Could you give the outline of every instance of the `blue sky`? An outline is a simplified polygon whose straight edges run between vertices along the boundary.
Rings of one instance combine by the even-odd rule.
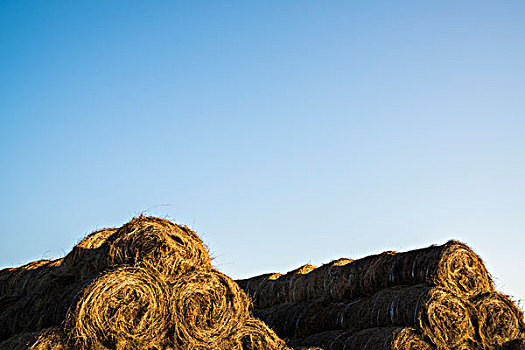
[[[521,1],[361,2],[337,1],[191,2],[155,1],[6,1],[0,2],[0,156],[0,226],[4,243],[0,248],[0,266],[16,266],[32,260],[63,256],[82,236],[100,227],[119,226],[140,213],[169,217],[196,230],[211,248],[217,267],[236,279],[270,271],[286,271],[305,263],[320,264],[342,256],[356,258],[385,250],[406,250],[456,238],[469,244],[486,262],[500,289],[522,300],[525,296],[523,249],[525,245],[525,98],[525,3]]]

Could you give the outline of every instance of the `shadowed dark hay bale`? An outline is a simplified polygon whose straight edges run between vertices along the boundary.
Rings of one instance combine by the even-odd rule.
[[[333,270],[333,267],[342,266],[351,262],[351,259],[342,258],[317,268],[311,265],[305,265],[284,275],[278,274],[267,274],[247,279],[236,281],[246,293],[252,297],[256,308],[264,308],[283,303],[293,303],[313,299],[331,289],[331,282],[333,281],[335,274],[338,270]]]
[[[523,313],[508,296],[495,292],[491,293],[485,293],[471,299],[477,311],[478,334],[481,344],[486,348],[494,348],[500,346],[506,342],[520,337],[521,333],[525,331],[525,325]]]
[[[62,259],[58,259],[56,260],[43,260],[31,262],[20,267],[11,268],[7,268],[0,270],[0,298],[10,296],[24,295],[37,289],[39,285],[47,281],[49,275],[57,269],[62,264]]]
[[[372,294],[389,286],[402,285],[414,285],[424,283],[440,286],[461,297],[467,297],[494,290],[493,282],[482,260],[466,245],[457,241],[450,241],[443,245],[435,245],[425,248],[400,253],[388,252],[363,258],[341,267],[340,278],[334,282],[331,297],[336,300],[351,299],[360,296]]]
[[[245,322],[238,335],[242,350],[285,350],[289,349],[283,341],[263,322],[250,316]]]
[[[180,226],[167,220],[155,217],[139,216],[123,226],[113,235],[108,239],[110,246],[109,259],[112,265],[120,265],[124,264],[144,266],[151,269],[155,269],[168,276],[179,274],[198,267],[211,267],[211,261],[207,250],[198,235],[187,227]]]
[[[266,309],[256,311],[256,315],[274,329],[280,337],[303,337],[310,334],[339,329],[354,333],[367,328],[397,326],[413,326],[440,348],[456,347],[474,338],[475,331],[471,318],[472,307],[469,302],[461,299],[441,288],[422,285],[406,287],[399,286],[383,290],[370,297],[363,298],[343,303],[330,303],[326,301],[305,302],[294,304],[285,304]]]
[[[364,330],[357,333],[352,333],[344,331],[330,331],[312,335],[301,341],[301,345],[314,346],[321,346],[327,350],[423,350],[429,350],[433,349],[431,345],[425,342],[422,337],[415,329],[410,328],[386,327],[384,328],[373,328]]]
[[[300,267],[285,274],[272,279],[268,278],[260,285],[257,291],[258,298],[254,300],[256,308],[263,308],[287,302],[293,302],[293,291],[294,282],[298,280],[299,277],[308,273],[316,268],[315,266],[307,264]]]
[[[57,283],[49,283],[40,285],[38,289],[19,298],[8,306],[4,305],[0,306],[0,340],[6,339],[13,335],[23,332],[30,332],[60,325],[64,320],[69,309],[74,303],[82,289],[85,287],[85,283],[67,284],[55,281]]]
[[[39,332],[24,332],[26,333],[21,333],[14,336],[4,341],[0,342],[0,350],[27,350],[35,341],[38,338]]]
[[[108,258],[109,254],[109,245],[106,243],[109,237],[115,233],[118,229],[112,228],[98,230],[92,233],[87,236],[73,248],[71,252],[66,255],[60,270],[61,273],[75,276],[77,280],[85,279],[97,275],[101,272],[109,268],[110,262]]]
[[[170,285],[171,325],[174,343],[180,346],[184,345],[203,348],[225,344],[236,338],[238,334],[249,315],[250,301],[235,282],[225,275],[215,270],[202,269],[189,272],[173,280]]]
[[[253,298],[255,307],[259,309],[286,302],[297,302],[306,300],[329,299],[337,301],[354,299],[363,296],[371,295],[381,290],[392,286],[403,285],[431,284],[442,287],[461,297],[470,297],[485,292],[494,291],[493,282],[482,260],[466,245],[457,241],[451,241],[439,246],[435,245],[425,248],[399,253],[388,251],[380,254],[368,256],[351,262],[347,259],[341,259],[294,278],[294,282],[288,285],[288,290],[283,293],[279,287],[279,278],[274,274],[261,275],[253,278],[237,281],[242,288]],[[287,295],[288,299],[284,301],[281,295]]]
[[[259,275],[251,278],[239,280],[235,281],[245,293],[249,295],[255,304],[259,298],[261,292],[264,288],[266,283],[278,279],[283,274],[277,273],[267,273],[265,274]]]
[[[166,293],[167,287],[163,281],[155,272],[136,267],[122,267],[101,276],[91,283],[84,291],[82,296],[76,306],[68,316],[67,323],[67,333],[77,347],[91,348],[102,345],[114,349],[160,349],[165,344],[169,320],[169,307]]]
[[[515,339],[507,342],[502,345],[502,346],[495,349],[496,350],[525,350],[525,338],[518,338],[520,339]]]

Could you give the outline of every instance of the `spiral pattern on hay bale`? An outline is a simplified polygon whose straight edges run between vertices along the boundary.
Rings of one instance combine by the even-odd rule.
[[[170,289],[171,320],[174,343],[181,345],[186,344],[190,346],[212,346],[223,343],[230,339],[235,338],[249,315],[249,309],[250,303],[248,298],[233,280],[220,272],[213,269],[200,269],[181,275],[171,282]]]
[[[520,337],[521,333],[525,331],[525,325],[523,312],[516,306],[508,296],[495,292],[482,294],[471,299],[476,309],[477,323],[477,330],[480,341],[484,348],[492,348],[500,346],[509,341]]]
[[[169,316],[169,308],[168,299],[166,294],[167,286],[159,275],[152,271],[137,267],[123,267],[106,273],[95,280],[86,288],[76,307],[68,316],[67,325],[68,335],[78,347],[89,348],[102,345],[109,348],[126,349],[154,349],[161,348],[164,344],[168,330]]]
[[[244,350],[289,350],[284,341],[279,338],[265,323],[258,319],[250,316],[245,322],[238,336],[238,341],[241,346],[240,348]]]

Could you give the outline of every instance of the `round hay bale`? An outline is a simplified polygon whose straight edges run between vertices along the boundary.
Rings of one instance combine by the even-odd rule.
[[[110,236],[114,234],[117,230],[116,228],[109,228],[96,231],[90,234],[80,241],[64,258],[64,260],[60,270],[61,273],[75,276],[77,280],[85,279],[97,275],[108,268],[110,266],[110,262],[108,258],[109,254],[109,245],[106,243]]]
[[[139,216],[123,226],[107,240],[110,244],[109,255],[110,264],[117,266],[125,264],[129,265],[144,266],[150,269],[154,269],[167,276],[172,276],[180,274],[195,268],[204,267],[211,268],[211,261],[207,249],[197,234],[185,226],[180,226],[167,220],[155,217]]]
[[[363,298],[343,303],[331,303],[327,300],[278,305],[271,308],[256,311],[256,315],[273,328],[280,337],[304,337],[310,334],[318,333],[329,330],[344,330],[353,333],[369,328],[399,326],[413,326],[440,348],[456,347],[470,340],[474,339],[475,331],[471,318],[473,308],[470,303],[455,296],[442,288],[420,285],[405,287],[399,286],[383,290],[370,297]]]
[[[252,317],[250,317],[245,322],[239,333],[239,341],[243,350],[285,350],[289,349],[283,340],[282,340],[262,321]]]
[[[234,281],[244,290],[244,292],[250,296],[255,304],[261,295],[261,291],[265,289],[266,284],[271,281],[278,279],[283,274],[277,273],[267,273],[265,274],[259,275],[251,278],[238,280]]]
[[[508,296],[495,292],[482,294],[471,299],[477,311],[477,330],[480,341],[484,348],[494,348],[502,345],[506,342],[520,337],[521,332],[525,331],[525,325],[523,313]]]
[[[152,271],[137,267],[123,267],[104,274],[96,279],[86,288],[75,309],[67,315],[67,334],[79,348],[90,348],[102,345],[109,348],[126,349],[154,349],[161,348],[166,341],[169,319],[169,307],[167,295],[167,286],[159,275]]]
[[[255,308],[264,308],[283,303],[289,302],[293,300],[294,283],[301,276],[305,275],[316,269],[316,267],[312,265],[306,264],[283,275],[271,276],[275,278],[267,278],[259,287],[257,291],[258,296],[255,300]]]
[[[230,339],[235,339],[249,315],[250,302],[248,298],[235,282],[225,275],[213,269],[201,269],[186,273],[171,281],[170,289],[171,323],[174,343],[180,346],[185,345],[196,347],[217,346],[228,343]]]

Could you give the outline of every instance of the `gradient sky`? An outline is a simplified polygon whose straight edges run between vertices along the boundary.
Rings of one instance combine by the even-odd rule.
[[[525,1],[226,1],[43,1],[5,0],[0,2],[0,233],[0,267],[15,266],[37,259],[63,256],[86,234],[102,227],[119,226],[141,213],[171,218],[196,230],[210,247],[217,267],[237,279],[265,272],[283,272],[307,263],[318,265],[343,256],[357,258],[386,250],[406,250],[456,238],[467,243],[483,258],[501,291],[525,299],[525,53]]]

